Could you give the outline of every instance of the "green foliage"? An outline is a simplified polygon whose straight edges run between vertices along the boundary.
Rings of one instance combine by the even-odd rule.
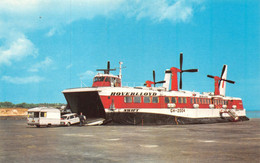
[[[50,107],[59,108],[64,105],[66,104],[58,103],[41,103],[37,104],[29,103],[31,104],[25,103],[14,104],[11,102],[0,102],[0,108],[26,108],[30,109],[28,108],[41,107]]]
[[[7,108],[14,108],[15,106],[16,105],[10,102],[0,102],[0,108],[6,107]]]

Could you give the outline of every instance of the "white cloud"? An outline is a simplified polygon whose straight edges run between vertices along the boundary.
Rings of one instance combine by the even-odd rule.
[[[18,61],[28,56],[36,56],[37,54],[37,50],[32,42],[25,37],[25,36],[21,34],[20,37],[19,37],[14,40],[7,40],[5,45],[1,47],[0,48],[0,65],[11,65],[12,61]]]
[[[166,20],[173,22],[185,22],[189,20],[192,17],[193,13],[193,7],[194,5],[199,3],[199,1],[195,1],[177,0],[173,2],[172,1],[162,0],[152,0],[148,1],[135,1],[135,3],[132,3],[132,1],[126,1],[128,2],[125,9],[128,12],[124,13],[130,17],[135,17],[139,20],[145,18],[149,18],[153,20],[154,21],[158,22]]]
[[[93,71],[87,70],[86,72],[79,74],[81,80],[93,79],[92,78],[94,77],[95,73]]]
[[[45,69],[49,67],[53,62],[53,60],[48,57],[46,57],[45,60],[42,61],[31,66],[31,68],[27,71],[34,72],[38,72],[40,68],[41,69]]]
[[[122,16],[134,18],[138,20],[145,19],[149,19],[155,22],[168,21],[175,23],[178,22],[187,22],[193,17],[194,9],[197,5],[200,5],[202,0],[0,0],[0,39],[5,39],[4,46],[0,47],[0,65],[3,64],[10,65],[15,60],[20,60],[30,55],[35,55],[37,51],[32,42],[26,38],[25,33],[38,29],[45,29],[49,31],[43,34],[49,38],[58,33],[63,33],[63,26],[64,26],[76,21],[85,19],[89,20],[99,16],[104,17],[112,18],[116,16]],[[23,36],[11,39],[8,37],[14,38],[16,33]]]
[[[53,36],[56,32],[56,28],[52,28],[46,35],[48,37],[49,37]]]
[[[74,64],[70,64],[66,66],[66,69],[70,69],[73,65]]]
[[[122,15],[128,17],[134,17],[139,20],[144,18],[148,18],[157,21],[168,20],[174,22],[184,22],[193,16],[193,9],[196,5],[200,4],[202,0],[138,0],[35,0],[37,1],[29,0],[0,0],[0,21],[9,29],[11,28],[19,31],[25,31],[37,28],[51,28],[49,32],[46,35],[52,36],[59,27],[81,19],[92,19],[97,16],[112,17],[118,15]],[[1,35],[1,28],[0,33]]]
[[[113,12],[117,12],[120,8],[120,5],[126,0],[111,0],[113,1],[105,0],[34,0],[0,0],[0,22],[2,22],[6,28],[1,30],[0,31],[0,35],[5,29],[5,31],[11,28],[12,30],[21,31],[25,32],[26,31],[34,29],[38,29],[53,28],[46,35],[50,36],[55,33],[55,29],[59,28],[59,27],[80,19],[91,19],[97,16],[110,16]]]
[[[9,83],[16,84],[23,84],[34,83],[38,83],[44,80],[44,78],[42,77],[37,76],[21,77],[14,77],[8,76],[4,76],[0,79]]]

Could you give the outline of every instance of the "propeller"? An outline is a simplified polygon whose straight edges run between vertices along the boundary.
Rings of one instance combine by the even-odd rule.
[[[235,84],[235,81],[224,79],[217,77],[218,76],[207,75],[207,77],[212,78],[214,79],[215,77],[220,78],[217,80],[222,80],[232,84]]]
[[[182,89],[182,73],[185,72],[198,72],[198,69],[190,69],[184,70],[182,69],[183,63],[183,53],[180,53],[180,77],[179,88]]]
[[[151,81],[146,81],[145,85],[144,83],[145,87],[148,83],[150,84],[154,84],[154,88],[156,85],[157,84],[165,83],[165,81],[160,81],[156,82],[155,77],[155,72],[153,69],[153,82]]]
[[[154,88],[156,84],[166,83],[164,82],[166,81],[160,81],[156,82],[155,77],[155,71],[153,69],[153,76]]]
[[[222,79],[224,73],[227,67],[227,65],[224,65],[222,69],[221,77],[220,78]],[[223,81],[226,81],[233,84],[236,82],[229,80],[224,79],[226,80],[223,79]],[[220,86],[220,81],[219,83],[219,88]]]
[[[110,69],[110,61],[108,61],[107,64],[107,69],[98,69],[95,71],[104,71],[104,74],[109,74],[111,70],[112,71],[115,71],[117,69]]]

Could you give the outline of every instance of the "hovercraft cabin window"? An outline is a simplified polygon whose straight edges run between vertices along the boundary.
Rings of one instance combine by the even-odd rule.
[[[228,101],[226,99],[224,102],[225,105],[228,105]]]
[[[152,103],[159,103],[159,98],[157,97],[152,97]]]
[[[105,81],[108,82],[112,81],[111,80],[111,78],[110,77],[106,77]]]
[[[178,103],[183,103],[183,99],[180,97],[178,97]]]
[[[170,103],[170,98],[169,97],[165,97],[165,103]]]
[[[177,103],[177,98],[176,97],[172,97],[171,102],[173,103]]]
[[[176,101],[176,97],[165,97],[165,103],[176,103],[177,99]]]
[[[94,80],[94,82],[99,82],[104,81],[105,77],[96,77]]]
[[[127,103],[132,103],[132,97],[130,96],[125,96],[124,98],[124,102]]]
[[[145,103],[151,103],[151,98],[149,97],[145,97],[147,96],[143,97],[144,104]]]
[[[181,103],[187,103],[187,98],[183,97],[178,97],[178,102]]]
[[[134,96],[134,103],[141,103],[141,96]]]

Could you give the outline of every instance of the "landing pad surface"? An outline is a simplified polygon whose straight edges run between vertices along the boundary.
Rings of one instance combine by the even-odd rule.
[[[188,162],[258,162],[260,159],[260,119],[250,119],[250,121],[231,123],[205,124],[193,125],[175,125],[153,126],[85,126],[58,127],[42,128],[30,127],[26,125],[26,120],[0,120],[0,162],[95,162]]]

